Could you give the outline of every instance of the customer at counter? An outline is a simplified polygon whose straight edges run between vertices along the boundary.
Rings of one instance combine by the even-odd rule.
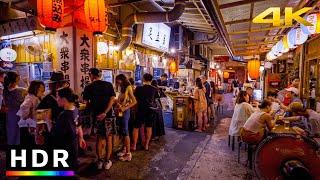
[[[265,131],[266,127],[270,130],[275,126],[275,123],[271,120],[273,120],[272,116],[270,115],[272,102],[268,100],[264,99],[266,100],[263,100],[259,106],[258,106],[260,110],[254,112],[245,123],[243,127],[240,131],[240,136],[243,141],[250,144],[257,144],[262,140],[266,133]]]

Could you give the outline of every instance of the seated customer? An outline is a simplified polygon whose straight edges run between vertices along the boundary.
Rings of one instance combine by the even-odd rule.
[[[289,112],[290,116],[285,118],[286,119],[292,122],[293,121],[295,121],[294,124],[303,129],[305,129],[310,130],[310,135],[318,137],[320,137],[320,113],[317,112],[311,109],[308,109],[304,108],[302,103],[296,102],[294,102],[290,104],[288,112]],[[306,125],[302,120],[303,118],[307,118],[307,122],[308,126],[307,128]]]
[[[239,132],[241,127],[244,125],[247,120],[251,115],[254,111],[254,109],[251,104],[248,103],[250,98],[248,94],[244,91],[240,91],[236,100],[236,104],[234,110],[229,129],[229,135],[232,136],[239,136]]]
[[[270,131],[274,126],[274,122],[272,121],[272,117],[269,113],[271,112],[271,107],[272,103],[268,100],[263,100],[259,107],[260,110],[253,113],[246,122],[240,132],[241,139],[245,142],[251,144],[257,144],[262,140],[265,135],[265,130],[266,126]]]

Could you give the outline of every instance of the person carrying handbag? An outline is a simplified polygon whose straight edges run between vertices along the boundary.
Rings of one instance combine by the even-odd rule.
[[[121,121],[120,129],[120,134],[123,136],[124,146],[123,150],[119,153],[118,154],[120,160],[123,161],[131,161],[132,157],[132,155],[130,151],[130,142],[129,129],[130,109],[131,108],[136,105],[137,102],[135,97],[133,93],[133,89],[132,86],[125,75],[124,74],[120,74],[116,76],[116,84],[120,92],[117,103],[118,111],[118,117]]]

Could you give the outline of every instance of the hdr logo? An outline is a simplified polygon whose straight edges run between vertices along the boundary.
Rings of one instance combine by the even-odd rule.
[[[283,26],[281,25],[288,26],[292,26],[293,24],[293,20],[294,20],[306,26],[312,26],[312,24],[305,20],[301,15],[307,12],[313,8],[309,7],[305,7],[295,12],[293,12],[293,8],[291,7],[286,7],[285,10],[285,15],[284,19],[281,19],[281,11],[280,7],[271,7],[261,13],[252,20],[253,23],[272,23],[274,27],[275,26]],[[270,14],[272,14],[272,19],[266,19],[266,17]]]
[[[40,149],[38,148],[34,149],[12,148],[7,150],[6,157],[6,176],[74,176],[74,172],[72,171],[72,167],[70,166],[69,157],[68,151],[61,149],[56,149],[50,150]]]

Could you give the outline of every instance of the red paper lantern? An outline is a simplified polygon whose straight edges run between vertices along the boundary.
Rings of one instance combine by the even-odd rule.
[[[169,65],[169,69],[170,73],[176,73],[177,71],[177,65],[175,61],[171,61]]]
[[[106,19],[105,4],[104,0],[85,0],[84,6],[84,10],[86,19],[86,23],[89,29],[95,34],[100,34],[106,30]]]
[[[37,7],[38,19],[41,25],[45,27],[46,30],[51,30],[55,31],[58,28],[62,26],[62,22],[64,13],[64,2],[63,0],[59,1],[55,0],[38,0],[37,3]]]
[[[250,78],[255,80],[259,78],[260,72],[260,60],[256,59],[257,60],[249,60],[248,63],[248,71]]]

